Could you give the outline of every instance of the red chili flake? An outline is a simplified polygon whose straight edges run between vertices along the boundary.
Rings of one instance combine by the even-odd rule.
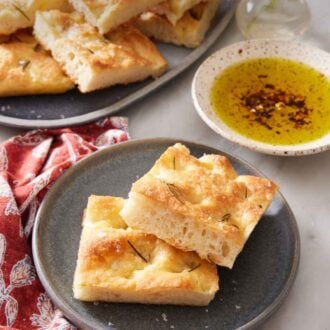
[[[294,123],[294,128],[300,128],[311,123],[310,118],[310,114],[313,110],[306,107],[306,99],[303,97],[289,93],[279,89],[276,89],[274,85],[270,84],[265,84],[265,88],[256,93],[249,93],[241,97],[242,105],[247,108],[252,115],[249,119],[256,122],[270,130],[272,129],[268,121],[273,117],[275,111],[281,111],[281,117],[287,116],[288,120]],[[276,134],[280,134],[277,130]]]

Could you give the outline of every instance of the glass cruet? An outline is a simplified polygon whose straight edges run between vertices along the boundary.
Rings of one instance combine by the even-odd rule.
[[[238,26],[242,33],[247,39],[266,38],[273,38],[287,40],[293,39],[303,34],[309,26],[311,16],[309,8],[306,0],[241,0],[238,5],[236,11],[236,18]]]

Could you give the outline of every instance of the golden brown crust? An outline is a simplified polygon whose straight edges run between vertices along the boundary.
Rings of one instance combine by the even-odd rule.
[[[169,22],[173,25],[174,25],[183,17],[186,12],[203,1],[199,0],[169,0],[167,1],[162,3],[151,9],[151,11],[159,15],[164,16],[166,17]]]
[[[53,56],[62,66],[65,71],[78,85],[81,92],[87,92],[117,84],[126,84],[132,82],[143,80],[150,76],[156,77],[162,74],[166,69],[167,64],[165,60],[150,40],[132,26],[128,26],[122,27],[110,34],[106,38],[99,34],[96,29],[84,21],[83,17],[77,13],[66,14],[55,10],[47,12],[38,12],[36,17],[35,32],[36,37],[47,49],[51,50]]]
[[[66,11],[71,10],[67,0],[32,0],[34,1],[18,0],[13,1],[11,0],[2,0],[0,3],[0,35],[8,35],[13,33],[17,30],[33,26],[36,11],[40,10],[44,10],[57,9]]]
[[[187,12],[173,25],[166,16],[162,15],[159,10],[146,12],[133,21],[136,27],[149,37],[162,42],[169,43],[190,48],[196,48],[201,44],[215,14],[220,0],[211,0],[207,2],[200,3]]]
[[[119,213],[122,208],[124,204],[124,200],[122,198],[118,198],[114,197],[110,198],[106,196],[96,196],[98,197],[90,196],[88,203],[88,207],[85,211],[84,219],[88,219],[88,223],[96,223],[100,221],[105,225],[107,225],[113,228],[119,228],[126,229],[127,225],[120,216]]]
[[[200,256],[213,261],[218,264],[231,267],[236,257],[243,247],[251,232],[269,205],[276,191],[276,185],[267,179],[250,176],[238,176],[228,160],[224,156],[214,155],[205,155],[199,159],[189,155],[189,150],[180,144],[176,144],[165,152],[146,175],[133,184],[129,200],[126,204],[121,214],[129,225],[155,235],[180,249],[197,251]],[[209,248],[205,242],[206,236],[216,242],[214,248]],[[147,217],[150,212],[154,212],[157,223],[153,223],[153,218]],[[183,234],[173,231],[174,226],[178,226],[178,230],[184,230]],[[228,251],[224,252],[222,246],[226,242]],[[139,210],[139,214],[133,212],[132,205]],[[166,216],[157,217],[158,213],[163,215],[166,211]],[[185,232],[192,232],[189,238]]]
[[[5,43],[0,43],[0,97],[8,96],[53,93],[62,93],[74,87],[72,81],[65,75],[56,61],[51,57],[49,53],[42,49],[31,35],[23,31],[11,36],[9,40]]]
[[[110,0],[106,1],[102,0],[70,0],[70,1],[76,10],[84,15],[87,21],[92,25],[98,28],[101,34],[105,34],[113,30],[125,22],[145,11],[149,8],[162,2],[164,0],[141,0],[132,2],[131,0]]]
[[[176,249],[152,235],[128,228],[122,219],[122,225],[120,227],[116,218],[116,229],[113,225],[113,218],[119,217],[118,212],[124,203],[124,199],[102,196],[90,196],[85,214],[73,287],[75,298],[88,301],[101,300],[107,301],[201,305],[207,304],[213,297],[218,288],[218,280],[216,267],[201,259],[193,252],[184,252]]]
[[[146,61],[148,65],[154,66],[156,68],[163,68],[160,70],[164,71],[167,67],[167,63],[153,42],[151,42],[149,38],[131,24],[127,23],[120,26],[116,29],[107,34],[106,33],[106,38],[113,44],[119,47],[124,47],[128,49],[134,50],[134,53],[144,61]],[[158,73],[155,75],[159,75]]]

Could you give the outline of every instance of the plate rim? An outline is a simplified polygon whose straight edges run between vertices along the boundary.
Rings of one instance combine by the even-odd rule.
[[[90,325],[81,319],[79,314],[69,305],[61,300],[53,287],[48,281],[45,275],[45,270],[38,252],[40,249],[38,239],[38,233],[43,212],[47,208],[47,204],[51,203],[52,196],[57,192],[63,182],[74,173],[77,169],[84,168],[92,160],[110,152],[116,152],[116,149],[129,148],[143,144],[174,144],[178,142],[193,146],[211,149],[227,157],[228,156],[252,170],[258,175],[268,178],[264,174],[248,162],[236,156],[215,147],[189,140],[162,137],[158,138],[134,139],[113,145],[102,149],[91,154],[80,160],[59,177],[46,195],[41,203],[36,216],[32,234],[32,254],[35,267],[39,278],[45,290],[48,294],[53,302],[72,323],[82,329],[89,329]],[[277,190],[277,194],[283,205],[290,215],[291,226],[295,240],[292,264],[290,271],[280,292],[273,302],[254,318],[247,323],[236,329],[243,330],[251,329],[261,324],[277,311],[288,295],[293,285],[298,271],[301,252],[299,227],[295,217],[288,203],[281,192]],[[110,329],[115,329],[110,326]]]
[[[109,106],[91,111],[84,114],[67,118],[49,119],[25,119],[6,116],[0,114],[0,124],[10,127],[19,128],[57,128],[63,126],[69,126],[80,125],[104,118],[106,116],[112,115],[124,109],[147,96],[169,82],[177,76],[181,74],[194,64],[198,60],[202,57],[205,53],[216,41],[225,30],[234,16],[235,10],[239,0],[228,0],[230,2],[226,11],[220,22],[215,27],[208,36],[198,48],[192,50],[182,63],[181,63],[176,67],[167,71],[164,75],[154,80],[147,85]]]

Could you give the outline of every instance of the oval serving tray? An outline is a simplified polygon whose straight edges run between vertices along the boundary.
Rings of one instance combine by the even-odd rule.
[[[97,152],[81,161],[62,176],[48,193],[38,213],[33,234],[33,254],[38,275],[50,297],[69,319],[81,329],[103,330],[108,329],[134,329],[138,330],[151,329],[212,329],[216,330],[249,329],[258,325],[273,313],[286,297],[293,283],[297,271],[300,251],[299,234],[295,219],[287,203],[280,193],[277,193],[271,205],[252,234],[232,270],[219,268],[220,290],[208,307],[161,306],[153,305],[108,303],[87,303],[73,299],[72,285],[81,231],[81,218],[89,195],[94,194],[126,197],[134,181],[148,171],[155,161],[169,146],[178,141],[171,139],[150,139],[132,141],[116,145]],[[192,154],[199,157],[206,153],[224,154],[228,157],[239,174],[261,175],[258,171],[239,159],[212,148],[186,141],[181,142],[190,148]]]
[[[163,75],[156,80],[150,79],[143,82],[133,84],[116,86],[102,90],[86,94],[82,94],[76,89],[63,94],[53,95],[42,95],[0,98],[0,124],[8,126],[24,128],[47,128],[76,125],[93,121],[117,112],[129,105],[151,93],[180,74],[190,66],[197,60],[211,47],[228,25],[234,13],[237,0],[222,0],[218,11],[208,32],[204,41],[201,46],[193,50],[166,44],[158,44],[159,49],[169,63],[169,70]]]

